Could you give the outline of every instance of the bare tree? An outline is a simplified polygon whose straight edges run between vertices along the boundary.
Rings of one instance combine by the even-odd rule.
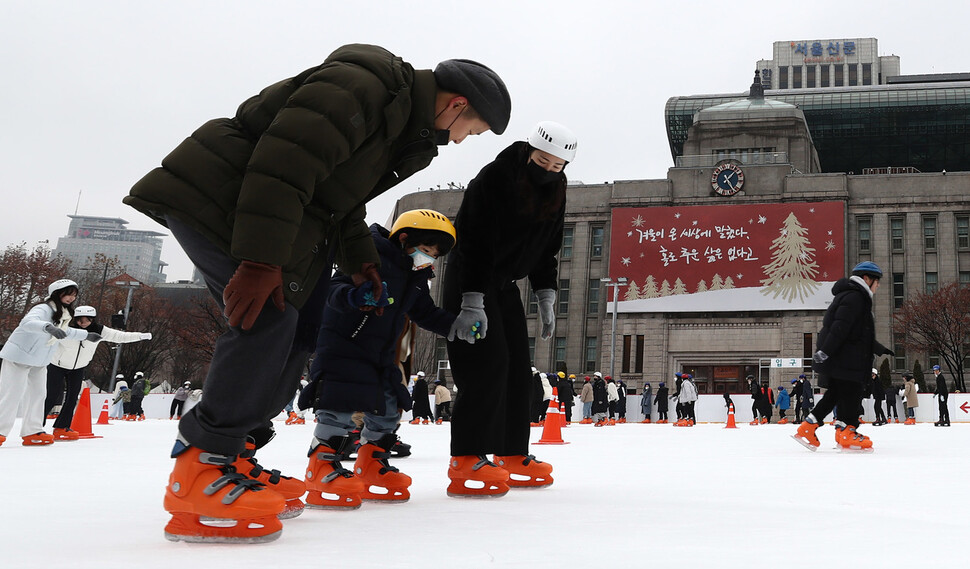
[[[956,283],[951,283],[931,294],[921,293],[907,299],[894,315],[894,330],[906,348],[926,354],[939,354],[948,369],[953,373],[956,387],[961,393],[966,391],[964,376],[964,364],[970,344],[970,288],[960,286]]]
[[[0,256],[0,332],[5,340],[32,306],[43,301],[47,295],[47,286],[56,280],[67,277],[71,261],[60,255],[52,257],[49,247],[45,244],[39,244],[32,250],[28,249],[26,241],[19,244],[8,246]]]

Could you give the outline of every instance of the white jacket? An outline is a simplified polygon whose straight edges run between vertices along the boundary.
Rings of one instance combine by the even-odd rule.
[[[0,358],[23,365],[37,367],[46,367],[51,361],[56,348],[59,341],[45,331],[45,325],[53,323],[54,309],[53,303],[42,303],[31,308],[11,335],[0,351]],[[83,330],[68,327],[72,317],[68,311],[64,310],[60,321],[55,325],[67,333],[65,340],[82,340],[86,338],[88,333]]]
[[[540,376],[540,382],[542,387],[543,393],[543,400],[546,401],[553,399],[552,387],[550,383],[549,376],[543,372]]]
[[[679,398],[678,398],[679,402],[684,403],[694,402],[698,400],[698,394],[696,386],[692,380],[686,380],[682,382]]]
[[[607,382],[607,400],[610,402],[614,402],[619,400],[618,390],[615,382]]]
[[[58,343],[52,363],[61,368],[72,370],[86,367],[91,361],[96,351],[99,342],[90,342],[86,340],[70,340],[66,339]],[[117,343],[133,343],[143,339],[143,334],[139,332],[129,332],[116,330],[105,326],[97,326],[93,325],[85,329],[79,329],[86,333],[91,332],[99,333],[102,337],[102,341]],[[101,328],[100,332],[96,328]]]

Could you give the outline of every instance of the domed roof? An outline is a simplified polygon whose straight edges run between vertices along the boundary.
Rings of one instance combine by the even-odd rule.
[[[724,103],[700,110],[695,114],[693,122],[711,121],[738,120],[752,118],[769,118],[798,117],[804,120],[804,113],[794,105],[777,100],[764,98],[764,93],[759,74],[756,70],[754,80],[747,98],[741,100]]]

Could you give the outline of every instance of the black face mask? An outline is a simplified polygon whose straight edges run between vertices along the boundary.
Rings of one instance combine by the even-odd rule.
[[[450,128],[458,119],[467,107],[463,107],[446,129],[438,129],[435,133],[435,143],[439,146],[447,146],[450,141]],[[446,109],[438,113],[435,117],[437,119]]]
[[[538,186],[544,185],[558,181],[563,176],[563,172],[547,171],[536,163],[530,160],[527,164],[527,176],[532,183]]]

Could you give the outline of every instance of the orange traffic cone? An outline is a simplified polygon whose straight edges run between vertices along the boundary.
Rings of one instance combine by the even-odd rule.
[[[730,403],[728,407],[728,412],[727,423],[725,428],[738,428],[736,424],[735,417],[735,408],[733,403]]]
[[[82,392],[71,424],[71,430],[78,431],[80,439],[103,438],[100,436],[94,435],[92,431],[90,395],[90,387],[85,387]]]
[[[102,425],[109,425],[109,403],[107,399],[104,402],[104,403],[98,419],[97,424]]]
[[[549,406],[547,410],[546,420],[544,423],[542,436],[539,441],[532,444],[570,444],[567,442],[563,441],[561,434],[561,419],[555,416],[560,414],[560,413],[555,397],[549,401]]]

